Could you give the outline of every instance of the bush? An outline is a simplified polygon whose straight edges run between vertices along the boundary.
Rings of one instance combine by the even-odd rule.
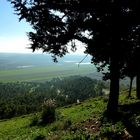
[[[44,103],[42,105],[42,109],[41,120],[41,124],[46,124],[51,123],[55,121],[55,106],[56,108],[55,100],[51,99],[46,100],[48,101],[44,101]]]

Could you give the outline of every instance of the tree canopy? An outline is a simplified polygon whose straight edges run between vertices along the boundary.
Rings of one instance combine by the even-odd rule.
[[[110,86],[110,95],[107,110],[111,116],[115,116],[117,111],[119,91],[119,80],[122,69],[124,69],[130,61],[127,60],[128,55],[132,56],[136,49],[134,48],[139,48],[139,33],[137,36],[133,30],[139,28],[140,22],[140,15],[139,17],[140,10],[139,6],[140,4],[139,0],[85,0],[87,1],[79,0],[11,0],[18,15],[20,20],[24,19],[31,24],[34,30],[33,32],[29,32],[28,35],[31,42],[31,47],[34,51],[37,49],[41,49],[45,52],[48,52],[52,54],[55,61],[57,56],[61,57],[67,53],[68,53],[68,43],[71,42],[71,47],[74,51],[78,46],[76,46],[76,40],[80,41],[86,45],[85,49],[85,53],[89,54],[93,56],[92,61],[97,66],[99,70],[104,70],[105,65],[108,68],[110,75],[109,77],[111,81]],[[129,38],[133,39],[134,44],[137,42],[137,45],[129,45]]]

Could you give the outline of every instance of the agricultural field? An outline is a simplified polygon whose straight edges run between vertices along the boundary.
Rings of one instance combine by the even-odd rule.
[[[52,78],[59,77],[63,77],[75,75],[87,75],[87,74],[96,72],[96,69],[91,66],[82,66],[79,68],[73,66],[69,67],[53,66],[53,65],[48,67],[32,68],[26,69],[10,70],[1,70],[0,73],[0,82],[7,82],[24,81],[42,81],[51,80]]]
[[[94,65],[90,64],[90,58],[79,64],[80,60],[84,57],[82,56],[74,56],[74,55],[70,57],[70,56],[67,57],[62,60],[58,61],[58,63],[54,63],[51,59],[50,56],[39,55],[37,54],[33,55],[21,54],[3,54],[1,55],[0,56],[0,63],[1,61],[0,70],[0,82],[7,82],[26,81],[39,81],[39,82],[43,81],[50,80],[53,78],[59,77],[63,77],[75,75],[82,75],[87,76],[88,74],[91,78],[91,76],[95,79],[99,79],[102,77],[101,76],[99,73],[98,74]]]

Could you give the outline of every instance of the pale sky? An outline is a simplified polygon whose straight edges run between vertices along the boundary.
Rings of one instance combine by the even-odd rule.
[[[23,22],[19,22],[17,15],[14,14],[14,9],[13,9],[11,4],[6,0],[0,0],[0,33],[0,52],[17,52],[24,53],[33,52],[30,50],[26,48],[29,47],[29,42],[27,37],[26,32],[31,31],[31,27],[26,23],[22,21]]]
[[[12,9],[12,5],[6,0],[0,0],[0,34],[0,53],[3,52],[11,52],[26,53],[30,53],[33,51],[30,49],[28,49],[30,43],[29,41],[26,33],[32,30],[29,24],[24,21],[19,22],[18,17],[15,13],[13,7]],[[81,54],[83,52],[84,48],[84,47],[78,47],[77,54]],[[80,46],[82,45],[78,43],[79,45]]]

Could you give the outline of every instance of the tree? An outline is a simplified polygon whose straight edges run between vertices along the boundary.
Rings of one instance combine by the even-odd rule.
[[[131,40],[133,41],[131,41],[134,48],[134,52],[133,59],[134,60],[133,63],[133,69],[136,75],[136,94],[138,99],[140,99],[140,69],[138,63],[139,65],[140,51],[140,23],[139,25],[133,28],[133,33],[132,31]]]
[[[86,45],[86,49],[85,53],[90,54],[92,57],[93,55],[92,62],[100,68],[98,69],[103,71],[106,66],[110,72],[110,93],[109,100],[107,108],[108,114],[112,117],[116,115],[118,104],[119,90],[119,86],[120,70],[124,67],[125,57],[128,52],[132,52],[132,49],[126,46],[125,44],[127,37],[133,26],[139,25],[139,7],[138,9],[139,1],[137,0],[105,0],[85,0],[87,1],[79,0],[10,0],[16,10],[20,20],[24,19],[31,24],[35,32],[29,32],[28,35],[32,43],[31,46],[34,52],[37,49],[41,49],[45,52],[51,53],[55,61],[57,61],[57,56],[63,57],[68,51],[68,45],[71,41],[71,49],[75,50],[77,46],[76,45],[76,40],[80,41]]]
[[[124,75],[130,78],[130,82],[129,97],[131,96],[131,92],[132,84],[134,77],[136,77],[136,88],[137,98],[140,99],[140,70],[138,64],[140,52],[140,42],[139,44],[140,38],[140,25],[138,25],[133,27],[132,26],[132,30],[130,34],[128,35],[127,42],[126,46],[132,48],[132,51],[127,54],[125,61],[125,65],[122,70],[122,73],[121,73],[124,77]]]
[[[128,63],[126,60],[127,64],[126,62],[126,66],[122,71],[122,75],[125,75],[126,76],[130,78],[130,82],[129,91],[128,98],[131,97],[131,93],[133,81],[135,76],[136,76],[136,72],[134,68],[135,67],[134,64],[133,56],[132,58],[128,57]],[[132,56],[132,55],[131,54],[131,56]],[[123,77],[124,77],[125,76],[123,76]]]

